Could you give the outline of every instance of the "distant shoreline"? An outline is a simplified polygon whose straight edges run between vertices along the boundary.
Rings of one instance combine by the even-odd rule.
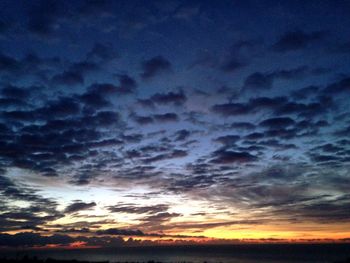
[[[10,250],[0,250],[0,263],[102,263],[198,263],[232,263],[237,262],[250,263],[254,262],[265,263],[281,262],[310,263],[350,263],[350,243],[318,243],[314,244],[247,244],[225,245],[188,245],[154,246],[124,247],[80,249],[79,248],[73,249],[53,248],[47,249],[14,248]]]
[[[350,246],[350,241],[345,242],[330,242],[298,243],[249,243],[222,244],[197,244],[175,245],[155,245],[133,246],[126,246],[104,247],[73,247],[69,248],[65,247],[11,247],[0,247],[0,253],[4,251],[29,250],[27,251],[38,251],[43,250],[48,251],[52,250],[57,251],[62,250],[66,251],[83,250],[81,251],[88,250],[136,250],[163,249],[191,249],[214,248],[242,247],[271,247],[275,246],[286,247],[308,247],[331,246]]]
[[[60,260],[51,258],[45,259],[39,259],[35,257],[33,257],[23,256],[25,257],[13,259],[3,258],[0,257],[0,262],[5,263],[163,263],[165,262],[157,261],[150,260],[148,261],[111,261],[84,261],[72,259],[73,260]],[[345,260],[335,261],[332,263],[350,263],[350,258],[349,258]],[[166,262],[169,263],[193,263],[189,261],[179,261],[177,262]],[[207,261],[203,261],[203,263],[207,263]],[[218,262],[221,263],[223,262]]]

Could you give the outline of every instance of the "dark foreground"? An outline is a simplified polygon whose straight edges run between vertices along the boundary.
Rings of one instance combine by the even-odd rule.
[[[89,261],[67,260],[60,260],[48,258],[48,259],[41,260],[35,257],[31,258],[26,256],[25,257],[18,259],[19,258],[16,259],[0,258],[0,262],[3,263],[111,263],[108,261],[101,261],[97,262]],[[164,263],[162,262],[149,261],[147,262],[116,262],[119,263]],[[350,258],[343,261],[334,261],[334,263],[350,263]],[[178,263],[192,263],[190,262],[175,262]],[[207,263],[205,260],[203,263]]]
[[[199,246],[140,247],[126,247],[98,249],[89,249],[61,250],[57,249],[45,250],[37,250],[19,249],[8,251],[0,251],[0,263],[71,263],[106,262],[150,263],[174,263],[178,262],[197,263],[270,263],[350,263],[350,244],[292,244],[267,244],[253,245],[241,244],[243,245]]]
[[[3,263],[109,263],[109,261],[95,262],[86,261],[70,260],[61,260],[53,259],[49,258],[44,260],[41,260],[35,257],[32,258],[30,257],[25,256],[25,257],[18,259],[12,259],[4,258],[0,258],[0,262]]]

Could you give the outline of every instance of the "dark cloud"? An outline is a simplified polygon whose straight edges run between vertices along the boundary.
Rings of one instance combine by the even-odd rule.
[[[151,157],[148,157],[142,160],[144,164],[151,163],[176,158],[180,158],[184,157],[188,155],[188,151],[176,149],[172,151],[171,152],[158,154]]]
[[[145,236],[145,235],[142,231],[138,230],[124,229],[109,228],[109,229],[102,230],[98,230],[96,233],[98,235],[109,235],[126,236]]]
[[[150,3],[123,3],[115,1],[54,1],[50,0],[16,4],[9,0],[0,5],[0,36],[1,40],[0,69],[0,232],[20,234],[0,236],[0,246],[44,246],[48,244],[62,246],[77,242],[93,246],[141,245],[144,241],[124,241],[120,236],[130,236],[177,239],[189,237],[166,234],[186,230],[195,233],[211,228],[246,224],[249,229],[255,224],[304,226],[311,222],[313,231],[323,230],[321,223],[327,223],[327,231],[349,219],[348,171],[350,160],[350,113],[348,108],[349,79],[346,63],[348,44],[345,8],[340,4],[334,10],[332,5],[292,5],[283,2],[278,8],[289,11],[288,26],[306,24],[308,29],[282,32],[285,23],[268,8],[254,12],[242,35],[226,34],[228,28],[234,32],[242,17],[250,17],[251,9],[228,5],[211,8],[206,4]],[[91,190],[100,187],[109,191],[119,190],[125,203],[103,203],[87,199]],[[177,201],[191,203],[195,200],[205,200],[199,211],[181,214],[175,205]],[[73,189],[85,192],[78,201],[66,191],[58,189],[68,184]],[[108,213],[120,213],[129,219],[124,222],[115,221]],[[102,205],[107,214],[92,214]],[[255,22],[267,14],[269,19],[260,25]],[[336,15],[337,19],[322,15],[324,10]],[[259,35],[277,24],[281,28]],[[167,203],[160,201],[169,196],[175,198]],[[236,220],[218,220],[227,217],[240,217]],[[249,221],[248,214],[257,218]],[[207,208],[212,212],[202,213]],[[26,234],[21,231],[35,231]]]
[[[2,75],[3,79],[9,82],[18,80],[19,77],[28,77],[32,79],[38,80],[30,86],[35,87],[40,87],[42,82],[47,82],[51,79],[52,75],[56,75],[62,73],[60,66],[62,62],[59,57],[39,57],[36,53],[32,52],[20,57],[15,57],[11,55],[0,54],[0,74]]]
[[[213,163],[220,164],[234,164],[232,163],[243,164],[249,162],[256,161],[257,157],[247,152],[238,152],[226,150],[222,149],[223,150],[218,150],[214,152],[213,151],[212,157],[214,158],[210,161]]]
[[[258,147],[268,147],[275,148],[281,150],[296,149],[298,148],[295,144],[291,143],[284,143],[279,140],[273,139],[269,139],[265,140],[260,140],[257,144],[253,144]],[[287,131],[285,136],[280,136],[285,139],[289,139],[295,137],[295,134],[292,132],[294,131]],[[270,132],[270,133],[274,134],[275,133],[274,131]],[[269,137],[269,134],[266,134],[266,137]],[[272,137],[270,134],[270,137],[275,138],[272,134]],[[259,148],[259,149],[260,150],[262,148]]]
[[[177,91],[179,92],[158,93],[157,93],[153,95],[147,99],[138,99],[138,103],[142,106],[146,108],[154,108],[156,104],[157,105],[165,105],[170,104],[178,106],[184,104],[188,98],[182,90]]]
[[[234,43],[224,55],[222,60],[219,64],[219,68],[224,72],[228,73],[233,72],[237,72],[241,69],[245,67],[249,66],[259,52],[261,52],[260,48],[262,45],[262,41],[255,39],[248,39],[244,40],[239,40]]]
[[[324,90],[325,93],[328,94],[341,94],[350,91],[350,77],[346,77],[338,81],[328,85],[327,86]]]
[[[79,14],[81,14],[87,17],[90,17],[95,15],[97,16],[106,15],[110,14],[110,8],[111,8],[110,4],[111,2],[107,0],[103,0],[97,1],[92,0],[88,1],[84,1],[82,5],[80,6],[79,10]]]
[[[175,105],[180,105],[184,103],[187,99],[186,96],[183,91],[178,91],[180,92],[171,92],[163,94],[157,93],[150,97],[149,101],[150,100],[155,104],[168,104],[172,103]]]
[[[227,103],[223,104],[218,104],[213,106],[212,109],[214,112],[224,116],[236,115],[247,114],[251,112],[252,110],[248,105],[240,103]]]
[[[286,118],[281,117],[279,118],[273,118],[267,119],[261,122],[260,123],[259,125],[263,127],[274,128],[287,127],[292,125],[296,123],[295,122],[293,119],[285,117]]]
[[[109,105],[108,99],[110,96],[117,95],[125,95],[133,93],[137,87],[136,81],[128,75],[122,74],[123,75],[118,75],[119,85],[115,85],[111,83],[95,83],[89,86],[84,94],[81,95],[81,98],[91,102],[91,104],[100,105]]]
[[[187,139],[191,134],[192,133],[188,130],[184,129],[180,130],[178,130],[175,134],[175,141],[182,141]]]
[[[55,1],[51,0],[49,1],[37,1],[33,3],[29,6],[28,13],[28,20],[27,25],[28,31],[36,35],[43,37],[49,37],[59,28],[62,21],[68,14],[65,10],[65,6],[63,4],[59,4]]]
[[[338,43],[329,48],[330,52],[334,53],[345,54],[349,54],[350,52],[350,41],[348,42]]]
[[[118,180],[122,178],[122,179],[135,180],[145,179],[157,177],[163,173],[159,171],[158,171],[154,165],[147,164],[143,164],[141,165],[133,166],[133,167],[121,170],[114,178]],[[140,156],[139,154],[138,157]]]
[[[328,96],[318,96],[311,102],[302,103],[300,102],[290,101],[285,97],[259,97],[253,98],[246,102],[240,103],[232,103],[218,104],[211,107],[212,111],[218,114],[225,116],[237,116],[241,115],[254,114],[258,112],[264,111],[269,112],[277,116],[285,115],[290,114],[294,114],[301,117],[314,117],[325,113],[334,110],[335,105],[332,98]]]
[[[0,22],[0,35],[5,35],[9,30],[10,32],[10,28],[11,30],[13,26],[13,22],[8,20],[5,20],[1,19]]]
[[[155,114],[151,117],[153,117],[155,121],[162,122],[173,122],[178,121],[179,118],[177,114],[175,113],[165,113],[163,114]]]
[[[92,231],[89,228],[85,227],[79,229],[77,228],[64,228],[57,231],[55,232],[64,233],[89,233]]]
[[[311,154],[311,158],[314,162],[319,163],[330,162],[334,162],[341,161],[342,159],[336,156],[332,155],[316,154]]]
[[[236,122],[231,124],[231,128],[240,129],[247,130],[254,129],[255,127],[255,125],[251,123],[247,122]]]
[[[118,78],[120,83],[117,91],[118,91],[119,94],[126,94],[133,93],[137,87],[137,84],[135,80],[129,76],[125,74],[120,74],[122,75],[118,75]]]
[[[145,217],[142,219],[142,223],[139,224],[139,226],[150,231],[152,231],[158,229],[158,230],[167,229],[167,228],[166,224],[174,218],[180,217],[183,215],[178,213],[161,212],[159,213],[153,214]]]
[[[299,67],[288,69],[277,70],[272,73],[273,78],[288,80],[292,80],[299,79],[306,76],[306,73],[308,73],[309,69],[307,66],[299,66]]]
[[[5,247],[45,247],[49,245],[64,246],[77,242],[81,242],[89,246],[117,247],[124,246],[136,246],[142,243],[139,241],[135,241],[131,239],[124,241],[122,237],[118,236],[106,236],[92,237],[80,236],[72,237],[68,235],[61,235],[57,234],[53,235],[42,235],[38,233],[28,232],[23,232],[12,235],[8,234],[0,234],[0,246]]]
[[[107,107],[111,105],[110,101],[106,98],[107,96],[101,92],[94,90],[90,90],[86,92],[78,96],[78,97],[86,106],[99,109],[99,108],[103,108]],[[101,87],[99,84],[98,87]],[[114,87],[113,84],[112,87]]]
[[[221,136],[214,139],[215,142],[218,142],[224,145],[225,146],[234,145],[240,138],[240,136],[236,135],[224,135],[226,136]]]
[[[19,107],[17,108],[26,107],[29,105],[24,101],[19,99],[9,98],[0,98],[0,106],[4,108],[4,109],[6,108]]]
[[[157,122],[160,123],[173,122],[177,122],[179,119],[178,115],[175,113],[166,113],[162,114],[155,114],[148,116],[142,116],[135,114],[131,114],[132,119],[137,123],[141,125],[143,125],[152,124]]]
[[[68,70],[56,74],[51,77],[51,82],[55,85],[67,85],[65,86],[83,85],[84,83],[85,77],[87,77],[92,73],[96,72],[100,69],[100,65],[94,62],[85,61],[81,61],[81,62],[72,63]]]
[[[87,59],[90,61],[107,62],[117,58],[119,57],[119,55],[115,49],[115,47],[110,43],[104,43],[96,42],[92,48],[91,51],[89,51],[87,55]]]
[[[275,113],[276,115],[295,114],[305,117],[315,116],[323,113],[328,111],[329,109],[329,105],[326,105],[332,102],[328,102],[327,104],[323,104],[319,102],[305,103],[289,102],[275,109]]]
[[[0,246],[7,247],[24,247],[43,246],[51,244],[52,245],[67,245],[74,242],[75,239],[69,236],[65,235],[61,235],[41,236],[40,234],[29,232],[25,232],[21,233],[18,233],[13,235],[5,234],[0,234]]]
[[[0,71],[3,72],[14,72],[18,70],[20,66],[18,61],[15,59],[11,57],[0,53]]]
[[[245,90],[264,90],[271,89],[273,86],[274,81],[279,79],[286,80],[294,80],[299,79],[305,76],[309,68],[305,66],[301,66],[299,67],[286,70],[278,70],[271,72],[266,73],[258,72],[253,73],[248,76],[247,77],[244,82],[242,89]]]
[[[322,40],[326,35],[327,34],[323,31],[318,31],[310,32],[310,33],[299,30],[294,30],[296,31],[289,31],[283,34],[277,42],[272,46],[272,50],[276,52],[285,52],[303,49],[307,47],[311,44],[318,41]]]
[[[54,76],[53,75],[52,81],[54,84],[71,86],[72,85],[84,84],[84,79],[82,75],[78,72],[70,71],[66,71],[62,73]]]
[[[335,145],[331,143],[326,143],[328,144],[325,144],[318,146],[313,149],[318,150],[320,150],[324,152],[335,153],[340,151],[344,149],[343,148]]]
[[[286,103],[288,103],[288,99],[285,97],[256,97],[251,99],[250,99],[248,103],[251,108],[256,110],[265,109],[272,109],[277,108],[285,104]]]
[[[109,205],[108,210],[113,213],[122,213],[141,214],[153,214],[165,211],[167,211],[169,207],[168,205],[164,205],[162,204],[158,205],[146,206],[126,205],[120,204],[122,205],[110,206]]]
[[[6,86],[0,90],[1,95],[7,98],[18,99],[28,99],[31,95],[31,90],[26,88],[22,88],[15,86],[11,85],[7,85],[9,86]]]
[[[174,235],[170,235],[155,233],[146,234],[139,230],[111,228],[104,230],[99,230],[96,232],[98,236],[84,236],[82,235],[73,237],[65,234],[44,235],[32,232],[22,232],[15,234],[0,234],[0,246],[6,248],[17,248],[15,247],[30,248],[35,247],[39,248],[46,247],[50,245],[54,245],[59,248],[79,242],[79,243],[83,243],[88,246],[101,247],[131,247],[147,245],[159,245],[159,241],[151,241],[147,240],[145,241],[135,240],[131,238],[125,240],[120,236],[151,237],[157,237],[180,238],[186,239],[187,238],[202,238],[203,236]],[[68,233],[75,233],[86,234],[86,231],[74,231],[76,230],[71,228],[72,232],[66,231]]]
[[[154,123],[154,118],[150,116],[140,116],[133,114],[132,117],[135,122],[141,125],[145,125]]]
[[[212,109],[214,112],[224,116],[230,116],[250,114],[260,110],[269,110],[277,108],[283,105],[287,102],[287,97],[258,97],[256,98],[251,98],[248,102],[244,103],[232,103],[218,104],[213,106]]]
[[[273,78],[274,78],[272,74],[265,74],[258,72],[257,72],[248,76],[245,80],[243,88],[246,89],[251,89],[255,90],[264,89],[270,89],[272,86],[273,82]]]
[[[170,227],[177,228],[181,228],[195,230],[209,229],[214,228],[226,226],[240,225],[244,225],[246,224],[248,225],[253,224],[251,225],[263,224],[265,220],[243,220],[245,221],[238,220],[233,221],[217,222],[210,222],[206,223],[200,222],[188,222],[183,224],[183,225],[178,224],[174,224]]]
[[[64,213],[73,213],[84,210],[88,210],[96,206],[96,204],[95,202],[85,203],[80,201],[78,202],[73,203],[69,205],[68,205],[64,211],[66,212]]]
[[[160,223],[165,221],[169,221],[171,219],[175,217],[178,217],[182,215],[178,213],[161,212],[156,214],[148,216],[142,220],[144,221],[152,223],[156,223],[156,222]]]
[[[252,132],[245,136],[245,138],[249,140],[253,140],[262,139],[265,135],[264,133],[260,132]]]
[[[84,76],[87,74],[100,70],[100,67],[97,63],[93,62],[85,61],[80,61],[82,62],[77,62],[72,64],[69,71],[74,72],[76,72]]]
[[[48,102],[46,106],[40,108],[36,111],[38,115],[42,115],[49,114],[50,118],[59,117],[65,117],[70,115],[74,115],[80,113],[81,107],[79,103],[76,100],[69,97],[61,97],[54,101],[52,101]]]
[[[349,136],[350,132],[350,125],[347,126],[342,128],[337,130],[337,131],[334,132],[334,135],[339,136],[345,136],[343,137]]]
[[[148,79],[152,78],[160,73],[170,71],[172,66],[170,62],[165,58],[161,56],[157,56],[147,60],[143,61],[142,64],[142,68],[143,72],[141,73],[141,77],[144,79]]]
[[[313,96],[317,94],[320,88],[316,86],[309,86],[302,88],[298,90],[293,91],[291,95],[296,99],[305,99],[309,97]]]
[[[246,66],[247,64],[244,62],[236,58],[232,58],[226,61],[225,61],[221,67],[221,69],[225,72],[234,72]]]
[[[284,206],[277,208],[275,212],[285,214],[289,213],[290,215],[300,219],[300,220],[326,223],[333,222],[346,222],[349,218],[350,215],[348,211],[349,201],[349,195],[343,195],[339,197],[334,200],[326,200],[330,198],[327,194],[323,196],[319,196],[308,198],[304,197],[300,197],[298,201],[296,197],[294,197],[293,204],[289,206]]]
[[[53,199],[45,198],[38,194],[38,191],[29,187],[15,183],[7,177],[0,175],[0,197],[2,197],[2,202],[0,202],[1,211],[0,220],[1,224],[0,231],[16,230],[23,229],[33,229],[40,228],[39,226],[60,218],[64,216],[56,208],[57,204]],[[12,205],[17,201],[23,202],[27,202],[29,206],[24,208],[23,208]]]
[[[152,100],[148,99],[138,99],[137,101],[139,105],[141,105],[143,107],[153,109],[155,106]]]

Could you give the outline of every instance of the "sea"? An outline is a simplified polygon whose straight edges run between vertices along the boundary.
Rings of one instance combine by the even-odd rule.
[[[0,251],[0,257],[20,258],[24,256],[35,257],[42,259],[52,258],[63,260],[95,261],[124,262],[146,262],[181,263],[185,262],[200,263],[253,263],[257,262],[264,263],[287,263],[291,262],[308,263],[322,263],[345,262],[350,262],[350,244],[257,244],[253,245],[241,244],[239,245],[227,245],[185,246],[139,247],[125,247],[97,249],[78,249],[62,250],[58,249],[36,250],[28,250],[18,249],[10,251]]]

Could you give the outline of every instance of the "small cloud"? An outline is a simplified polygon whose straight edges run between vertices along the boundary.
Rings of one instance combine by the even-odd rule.
[[[282,52],[280,53],[303,49],[307,47],[311,44],[318,41],[323,39],[325,37],[326,33],[323,31],[316,31],[308,33],[304,32],[300,30],[296,30],[294,31],[289,31],[283,34],[277,42],[272,46],[272,50],[276,52]]]
[[[141,73],[141,77],[144,79],[150,79],[163,72],[168,72],[170,71],[172,67],[170,62],[165,58],[161,56],[157,56],[147,60],[143,61],[142,64],[142,68],[143,72]]]
[[[91,208],[96,206],[96,203],[94,202],[87,203],[79,201],[74,203],[73,203],[67,206],[65,210],[63,211],[66,213],[74,213],[83,210],[87,210],[91,209]]]

